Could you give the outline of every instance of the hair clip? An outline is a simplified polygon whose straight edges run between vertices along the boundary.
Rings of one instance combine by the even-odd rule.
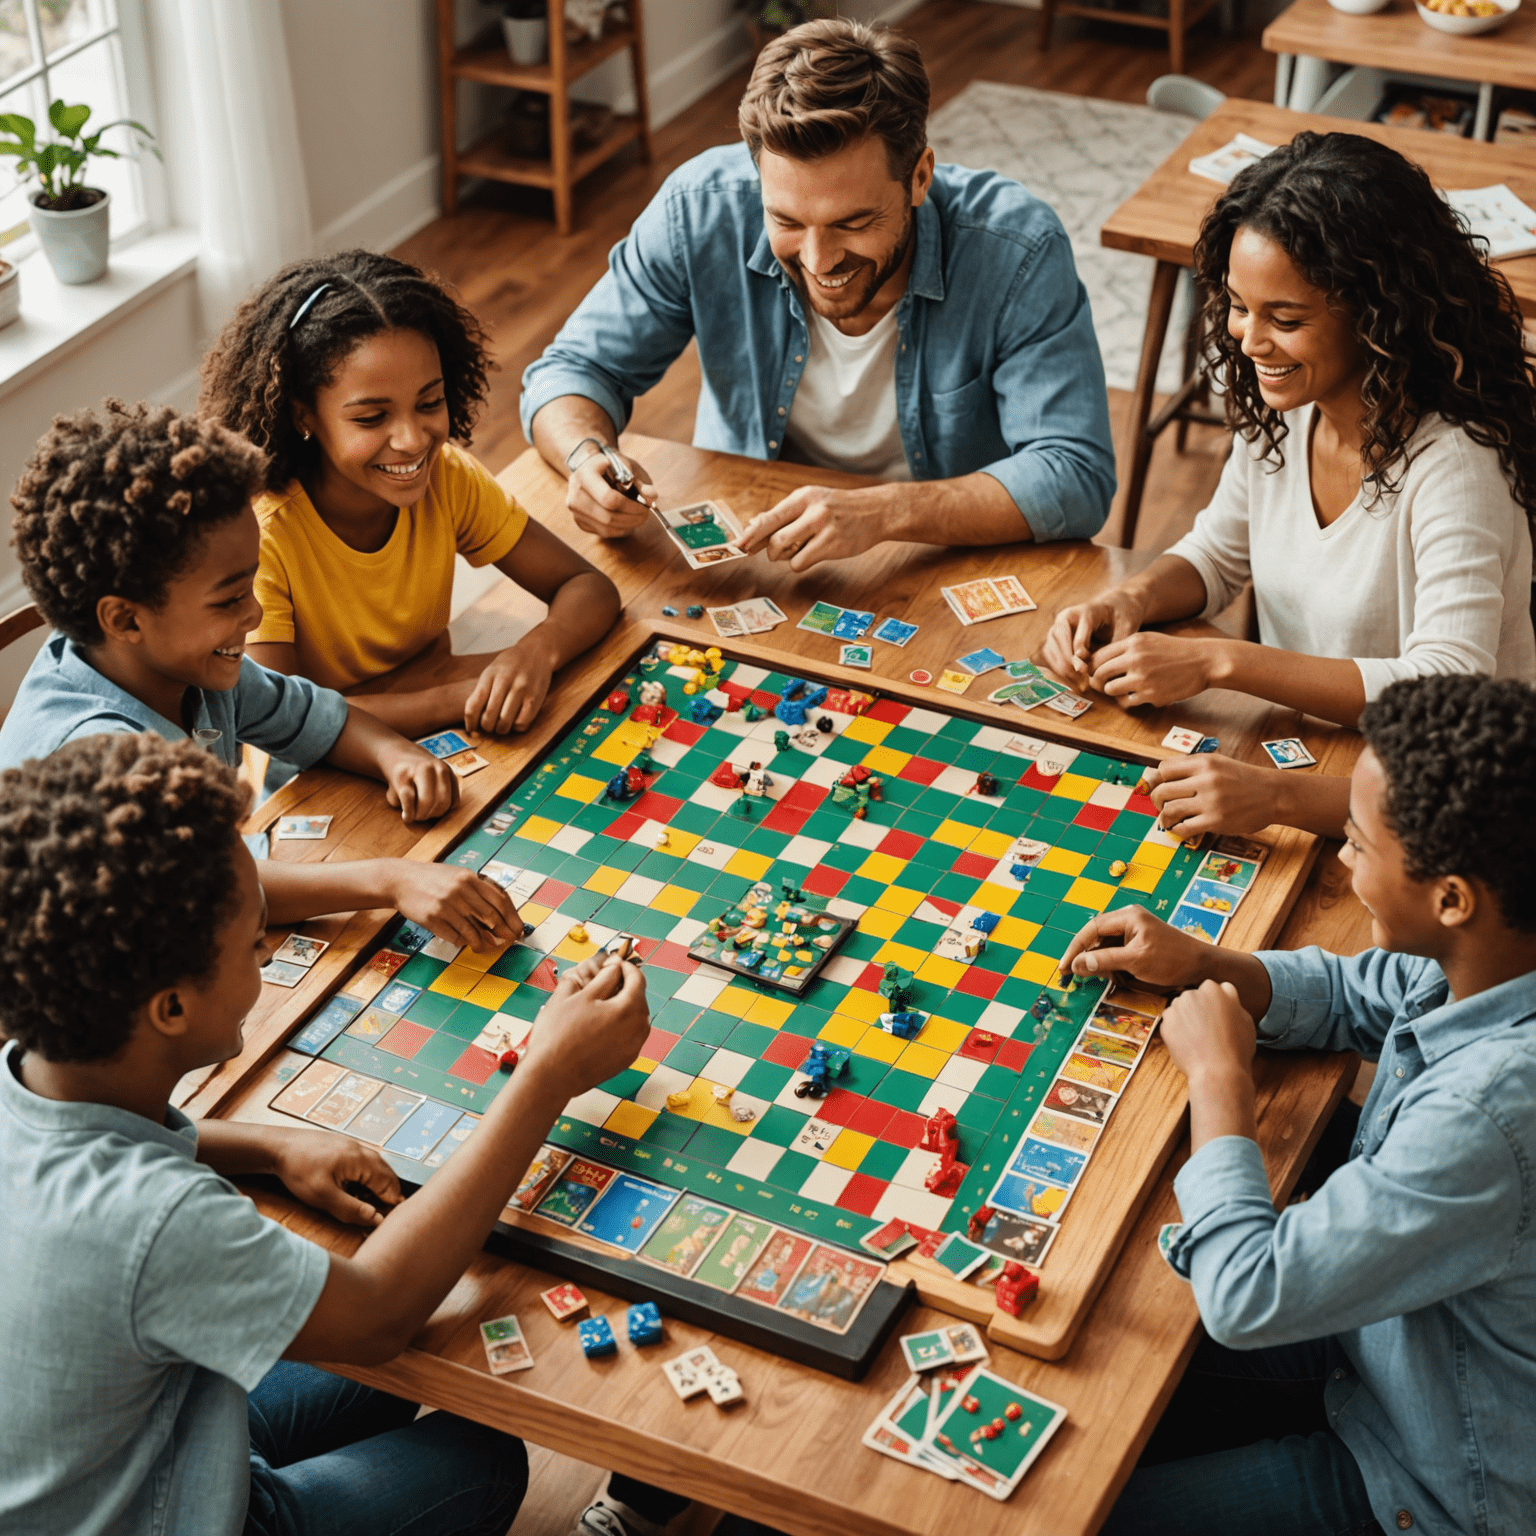
[[[317,286],[303,302],[291,320],[288,329],[291,332],[298,326],[321,295],[332,286],[328,281]]]

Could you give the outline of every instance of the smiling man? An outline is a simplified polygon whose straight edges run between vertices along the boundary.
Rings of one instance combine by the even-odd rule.
[[[963,545],[1090,536],[1103,525],[1115,484],[1104,378],[1087,299],[1059,219],[1023,187],[992,172],[937,165],[925,138],[930,86],[915,43],[900,34],[837,19],[799,26],[763,49],[739,110],[743,144],[709,150],[675,172],[610,257],[610,269],[524,377],[523,428],[549,463],[569,475],[567,502],[581,528],[612,538],[634,531],[649,514],[606,479],[604,446],[614,446],[638,395],[653,387],[692,337],[697,339],[703,380],[693,439],[696,446],[871,475],[883,483],[857,491],[808,486],[751,520],[744,542],[800,569],[892,539]]]

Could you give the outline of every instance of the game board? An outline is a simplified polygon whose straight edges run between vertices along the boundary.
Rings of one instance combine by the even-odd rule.
[[[500,1053],[520,1042],[560,972],[618,933],[633,935],[644,964],[653,1032],[629,1070],[567,1104],[550,1135],[549,1159],[581,1159],[583,1208],[600,1214],[612,1180],[720,1203],[711,1241],[738,1218],[812,1240],[794,1250],[796,1272],[815,1243],[824,1269],[862,1237],[894,1218],[937,1232],[963,1232],[1004,1175],[1082,1027],[1104,996],[1102,983],[1061,986],[1055,966],[1072,935],[1097,911],[1134,902],[1171,915],[1206,856],[1157,830],[1152,803],[1135,791],[1144,764],[1071,745],[1074,727],[984,724],[965,709],[835,688],[813,712],[833,726],[775,753],[776,708],[792,678],[755,663],[744,642],[701,694],[695,667],[658,660],[650,646],[616,682],[627,698],[600,697],[447,857],[507,884],[533,927],[531,938],[498,954],[457,953],[407,922],[390,925],[383,946],[299,1027],[271,1073],[270,1109],[375,1140],[407,1183],[421,1183],[459,1147],[505,1080]],[[536,1215],[510,1207],[498,1241],[530,1262],[627,1296],[660,1298],[663,1309],[844,1375],[858,1376],[897,1321],[908,1281],[954,1310],[994,1324],[989,1289],[934,1280],[900,1262],[866,1288],[856,1308],[830,1309],[820,1324],[635,1256],[655,1227],[585,1240],[582,1215],[555,1203]],[[1155,1040],[1103,1142],[1115,1187],[1107,1230],[1091,1163],[1060,1226],[1069,1321],[1038,1340],[1009,1320],[993,1336],[1045,1355],[1063,1350],[1178,1126],[1164,1082],[1149,1097],[1154,1119],[1137,1118],[1138,1081],[1167,1067]],[[798,999],[748,975],[696,964],[687,951],[705,932],[785,882],[809,903],[857,924]],[[959,1175],[951,1193],[924,1188],[936,1157],[920,1145],[936,1110],[953,1113]],[[892,964],[912,974],[908,1007],[923,1017],[912,1039],[881,1026],[893,1003],[879,989]],[[805,1098],[801,1068],[818,1041],[840,1064],[824,1098]],[[769,777],[755,801],[721,782],[724,763]],[[986,944],[973,956],[953,947],[967,914],[980,915]],[[877,795],[833,795],[854,767],[881,780]],[[630,799],[613,800],[608,786],[638,762],[644,783]],[[666,704],[649,714],[635,702],[642,682],[663,683]],[[1002,869],[1024,840],[1034,845],[1025,868]],[[977,795],[977,778],[991,774],[997,793]],[[1045,1254],[1045,1295],[1052,1293],[1054,1256]],[[710,1274],[709,1243],[691,1263]],[[666,1216],[659,1196],[644,1220]],[[1057,1147],[1044,1173],[1064,1166]]]

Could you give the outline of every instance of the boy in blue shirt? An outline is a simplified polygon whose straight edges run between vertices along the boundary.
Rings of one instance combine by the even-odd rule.
[[[152,730],[172,741],[200,732],[221,761],[237,766],[245,743],[305,768],[319,761],[386,781],[388,799],[407,821],[441,816],[457,802],[457,779],[448,767],[337,693],[263,668],[245,655],[245,636],[261,618],[253,588],[261,537],[250,499],[261,483],[262,455],[241,437],[169,408],[108,402],[104,410],[59,418],[40,441],[12,497],[14,543],[30,595],[54,630],[29,670],[0,729],[0,769],[51,753],[66,742],[99,733]],[[392,906],[452,943],[483,950],[516,938],[522,926],[506,893],[470,871],[400,858],[341,862],[262,862],[261,876],[275,926],[333,912]]]
[[[1268,1536],[1395,1530],[1483,1536],[1530,1531],[1536,1508],[1536,1460],[1529,1443],[1536,1388],[1536,1171],[1536,701],[1536,691],[1520,681],[1440,675],[1393,684],[1361,716],[1366,749],[1354,770],[1343,860],[1372,919],[1376,947],[1348,959],[1313,949],[1252,955],[1204,945],[1132,906],[1096,917],[1069,946],[1062,963],[1078,975],[1122,971],[1155,988],[1186,988],[1163,1014],[1162,1040],[1189,1082],[1192,1155],[1174,1181],[1183,1221],[1161,1234],[1167,1260],[1192,1283],[1208,1336],[1103,1531]],[[1356,1050],[1379,1065],[1348,1161],[1308,1200],[1277,1212],[1255,1135],[1254,1048]]]
[[[167,1102],[182,1073],[237,1055],[265,956],[265,898],[238,830],[248,797],[232,771],[196,746],[149,734],[92,736],[0,776],[0,1025],[11,1039],[0,1053],[0,1286],[10,1322],[0,1339],[0,1528],[17,1536],[153,1532],[157,1536],[348,1536],[407,1530],[420,1536],[503,1536],[527,1485],[522,1443],[441,1412],[417,1420],[415,1406],[298,1362],[383,1363],[406,1346],[473,1258],[564,1103],[634,1060],[649,1032],[643,982],[636,966],[599,956],[566,973],[542,1013],[517,1071],[452,1159],[407,1202],[379,1152],[331,1132],[188,1119]],[[225,1176],[273,1172],[300,1198],[372,1231],[351,1257],[321,1249],[260,1214]],[[363,1185],[387,1215],[352,1192]]]

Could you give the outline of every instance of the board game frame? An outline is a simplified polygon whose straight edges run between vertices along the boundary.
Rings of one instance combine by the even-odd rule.
[[[536,1217],[509,1210],[486,1246],[496,1252],[619,1295],[658,1298],[672,1314],[848,1379],[859,1379],[895,1326],[913,1290],[926,1302],[985,1325],[993,1340],[1052,1359],[1064,1352],[1177,1138],[1185,1107],[1182,1084],[1158,1045],[1132,1079],[1117,1118],[1118,1157],[1097,1160],[1076,1200],[1081,1207],[1097,1169],[1117,1184],[1099,1223],[1082,1216],[1065,1227],[1056,1249],[1067,1252],[1069,1233],[1080,1232],[1091,1250],[1068,1265],[1053,1264],[1042,1317],[1040,1302],[1020,1321],[993,1311],[989,1293],[900,1261],[892,1265],[847,1334],[839,1335],[637,1262]],[[1068,748],[1106,753],[1149,767],[1159,755],[1063,719],[1019,721],[1014,711],[851,672],[832,663],[776,650],[749,637],[728,642],[728,658],[789,674],[836,678],[849,688],[865,688],[910,707],[937,707],[945,714],[980,725],[1003,726]],[[655,625],[636,645],[633,631],[605,681],[559,709],[534,751],[498,785],[496,800],[505,800],[538,771],[544,756],[661,642],[690,643],[694,636]],[[1243,930],[1272,937],[1299,889],[1319,843],[1314,837],[1282,831],[1270,838],[1272,858],[1261,881],[1271,899],[1251,904],[1224,943]],[[377,952],[395,925],[386,921],[344,974],[330,980],[327,998]],[[446,861],[480,827],[480,820],[456,830],[439,856]],[[421,1165],[394,1165],[413,1187],[421,1183]],[[268,1061],[294,1031],[291,1025],[270,1046]],[[827,1234],[827,1239],[853,1249],[850,1239]],[[603,1157],[594,1146],[585,1155]]]

